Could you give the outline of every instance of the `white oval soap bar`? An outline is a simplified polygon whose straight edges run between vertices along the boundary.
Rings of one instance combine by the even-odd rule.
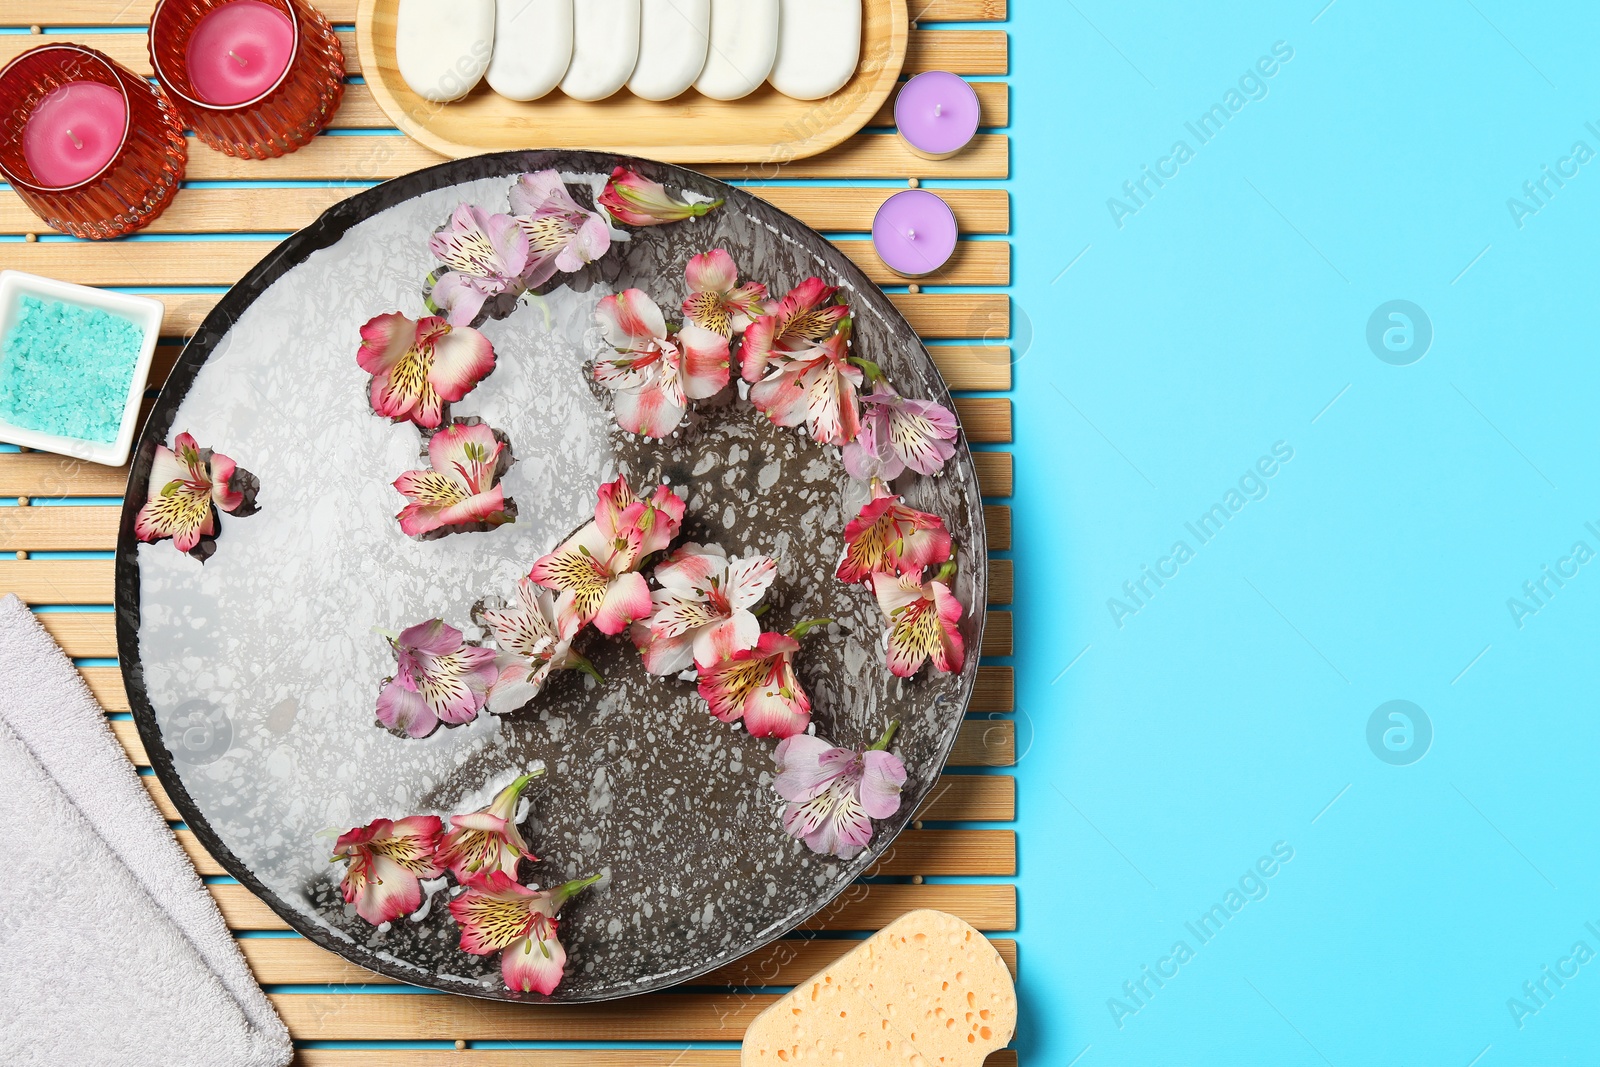
[[[561,84],[562,91],[568,96],[581,101],[598,101],[611,96],[626,84],[636,65],[640,42],[640,0],[573,0],[574,11],[572,60]]]
[[[493,54],[486,75],[490,87],[501,96],[518,101],[528,101],[543,97],[560,84],[569,67],[573,49],[574,0],[496,0],[495,36]]]
[[[1019,1011],[1012,977],[1004,960],[984,936],[961,919],[941,912],[920,909],[903,916],[771,1005],[750,1024],[742,1040],[741,1067],[906,1067],[981,1067],[986,1057],[1011,1042]]]
[[[488,67],[494,46],[495,20],[495,0],[399,0],[396,27],[396,62],[403,80],[418,95],[429,101],[446,102],[464,97],[479,83]]]
[[[704,96],[719,100],[736,100],[748,95],[763,83],[771,72],[779,35],[779,0],[711,0],[711,43],[705,67],[694,85]]]
[[[709,40],[710,16],[710,0],[642,0],[640,44],[638,62],[628,82],[628,89],[635,95],[648,100],[659,101],[672,99],[689,89],[700,75],[705,65]]]
[[[862,18],[862,0],[781,0],[778,43],[775,61],[769,79],[778,92],[795,99],[814,100],[829,96],[844,86],[854,74],[860,57]]]

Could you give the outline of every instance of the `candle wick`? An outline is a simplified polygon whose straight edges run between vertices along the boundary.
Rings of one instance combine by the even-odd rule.
[[[934,111],[935,118],[942,116],[942,103],[936,103]]]
[[[76,149],[80,150],[84,147],[83,143],[73,132],[70,128],[67,128],[66,132],[71,139]]]
[[[914,241],[916,238],[916,234],[914,229],[908,229],[908,239]]]
[[[247,67],[248,63],[245,59],[236,54],[233,50],[228,50],[227,55],[232,58],[242,67]]]

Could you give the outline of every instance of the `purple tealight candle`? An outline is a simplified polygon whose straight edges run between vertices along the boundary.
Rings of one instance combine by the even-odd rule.
[[[942,71],[929,71],[914,76],[901,87],[895,105],[895,118],[900,136],[915,153],[926,158],[939,159],[948,158],[962,149],[973,139],[979,124],[979,100],[973,87],[958,75]]]
[[[959,231],[952,211],[946,202],[934,193],[919,188],[898,192],[883,202],[875,216],[872,231],[874,247],[885,264],[898,274],[910,277],[919,277],[940,270],[955,251]]]

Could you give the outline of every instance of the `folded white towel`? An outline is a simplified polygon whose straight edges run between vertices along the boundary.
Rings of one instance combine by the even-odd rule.
[[[0,814],[6,821],[8,868],[0,877],[0,1059],[6,1065],[228,1065],[281,1067],[293,1057],[289,1034],[251,974],[208,893],[141,784],[76,670],[18,597],[0,599]]]

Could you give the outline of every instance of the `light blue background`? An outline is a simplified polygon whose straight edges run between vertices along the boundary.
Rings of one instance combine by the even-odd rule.
[[[1591,162],[1519,229],[1506,203],[1581,140],[1600,152],[1596,6],[1476,0],[1190,4],[1012,0],[1014,343],[1017,347],[1017,528],[1021,856],[1023,1062],[1037,1064],[1475,1064],[1600,1063],[1600,958],[1518,1026],[1506,1004],[1581,939],[1600,953],[1600,863],[1594,774],[1600,755],[1594,693],[1600,560],[1588,564],[1519,629],[1506,602],[1581,539],[1600,552],[1600,480],[1596,473],[1595,258],[1600,159]],[[1293,460],[1120,629],[1105,604],[1180,537],[1276,441],[1293,446]],[[1295,52],[1252,101],[1119,230],[1105,202],[1190,132],[1184,129],[1280,40]],[[1419,303],[1434,323],[1432,349],[1410,367],[1380,362],[1364,341],[1368,315],[1395,297]],[[1368,716],[1391,698],[1418,703],[1435,727],[1431,750],[1410,767],[1382,763],[1365,741]],[[1184,930],[1280,840],[1295,854],[1207,945]],[[1182,938],[1195,957],[1118,1027],[1107,1004]]]

